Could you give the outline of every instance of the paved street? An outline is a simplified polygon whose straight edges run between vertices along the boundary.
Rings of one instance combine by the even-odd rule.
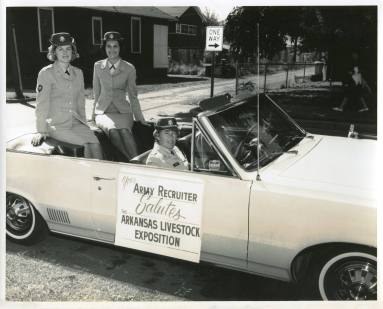
[[[196,106],[200,100],[210,97],[210,79],[208,83],[201,85],[182,87],[166,90],[157,91],[139,95],[140,102],[145,115],[148,119],[152,118],[156,118],[161,115],[171,115],[182,112],[187,112],[191,107]],[[214,95],[224,94],[228,92],[234,95],[235,93],[235,79],[223,79],[219,78],[215,79],[214,88]],[[267,87],[270,89],[278,89],[286,80],[286,72],[281,72],[279,73],[272,74],[267,77]],[[294,76],[303,76],[303,69],[289,71],[289,83],[294,83]],[[243,82],[250,81],[254,83],[258,82],[257,75],[241,78],[239,82]],[[306,70],[306,75],[310,75],[314,73],[314,67],[308,67]],[[260,75],[260,88],[262,89],[264,80],[264,76]]]
[[[12,301],[166,301],[185,301],[240,300],[297,300],[299,291],[295,285],[279,281],[216,267],[203,263],[199,264],[158,256],[124,248],[111,246],[64,237],[51,235],[42,242],[32,246],[23,246],[7,241],[7,252],[6,257],[7,271],[6,282],[7,300]]]

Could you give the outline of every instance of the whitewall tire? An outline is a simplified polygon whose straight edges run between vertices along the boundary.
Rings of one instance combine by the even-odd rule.
[[[6,232],[8,239],[19,243],[30,244],[35,242],[44,237],[47,231],[46,225],[43,219],[30,202],[22,196],[7,192],[6,197]]]
[[[327,260],[320,269],[317,284],[322,300],[377,300],[377,261],[376,256],[366,252],[358,251],[347,252],[339,253]]]

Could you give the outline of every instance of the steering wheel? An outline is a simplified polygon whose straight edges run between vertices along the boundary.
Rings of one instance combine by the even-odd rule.
[[[261,147],[260,150],[261,151],[264,145],[263,144],[258,142],[258,138],[257,137],[253,137],[251,134],[257,126],[253,125],[246,134],[242,141],[239,143],[235,150],[233,154],[239,163],[243,165],[244,164],[249,163],[249,160],[253,157],[257,157],[257,147]]]

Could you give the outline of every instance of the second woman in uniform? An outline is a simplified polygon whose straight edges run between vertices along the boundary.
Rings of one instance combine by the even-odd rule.
[[[131,159],[137,155],[137,147],[132,133],[133,121],[133,114],[136,121],[146,124],[137,96],[136,79],[136,71],[134,66],[128,62],[121,59],[120,53],[122,38],[119,32],[107,32],[104,36],[104,48],[108,58],[96,62],[94,66],[93,83],[93,88],[95,101],[93,115],[96,125],[102,129],[109,137],[111,142],[127,159]],[[128,100],[125,98],[128,93]]]

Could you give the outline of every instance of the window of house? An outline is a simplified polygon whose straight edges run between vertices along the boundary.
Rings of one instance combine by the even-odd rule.
[[[92,17],[92,39],[93,45],[101,45],[102,43],[102,32],[103,34],[102,27],[102,18],[100,17]]]
[[[197,26],[195,25],[183,24],[177,23],[176,26],[176,33],[191,35],[196,35],[197,33]]]
[[[40,52],[46,52],[48,51],[49,41],[51,34],[55,32],[54,23],[54,19],[53,8],[38,8],[37,12],[38,18],[38,24],[39,42]]]
[[[131,53],[141,53],[141,19],[138,17],[132,17],[131,20]]]

